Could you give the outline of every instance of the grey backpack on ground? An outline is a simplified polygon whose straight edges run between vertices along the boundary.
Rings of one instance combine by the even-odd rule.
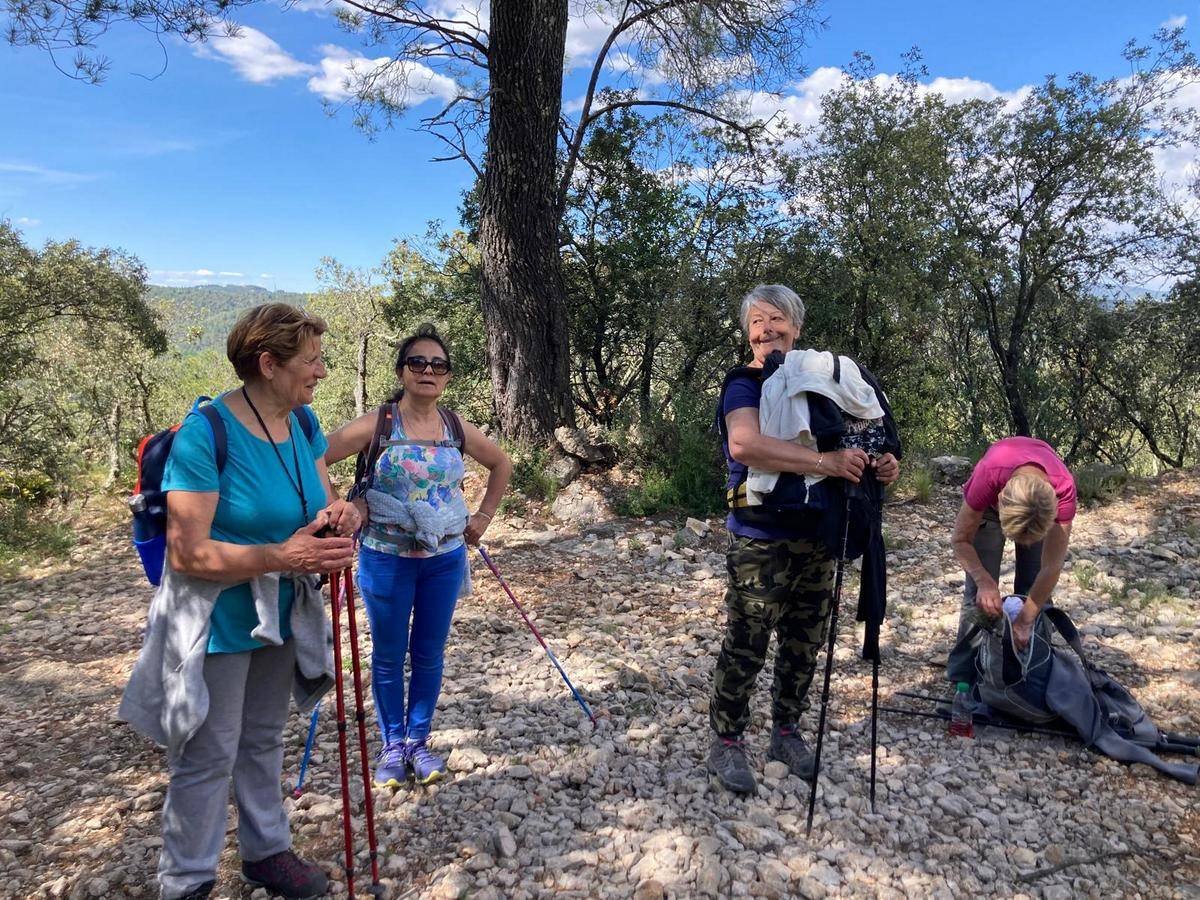
[[[1109,674],[1090,662],[1085,653],[1076,626],[1063,610],[1049,606],[1038,615],[1029,645],[1023,653],[1016,652],[1010,619],[1002,615],[989,627],[978,625],[965,635],[955,651],[970,643],[974,653],[976,694],[980,700],[1005,717],[1042,726],[1061,720],[1072,727],[1085,745],[1123,763],[1143,763],[1188,784],[1196,784],[1200,773],[1200,764],[1166,762],[1150,749],[1169,743],[1135,698]],[[1068,646],[1053,646],[1052,637],[1056,631]]]

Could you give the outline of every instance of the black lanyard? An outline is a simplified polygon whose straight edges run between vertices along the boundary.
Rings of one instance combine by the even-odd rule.
[[[261,415],[251,400],[244,385],[241,391],[249,407],[254,414],[272,447],[279,462],[289,482],[300,500],[302,507],[302,525],[308,523],[307,505],[300,468],[295,436],[292,429],[291,416],[289,411],[288,418],[289,438],[292,446],[296,475],[294,480],[284,460]]]

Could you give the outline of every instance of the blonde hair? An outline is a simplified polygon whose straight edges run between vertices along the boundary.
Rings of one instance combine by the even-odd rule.
[[[259,358],[264,351],[270,353],[281,363],[285,363],[298,354],[309,341],[323,334],[328,329],[325,320],[285,303],[269,303],[254,307],[241,316],[229,334],[227,341],[227,355],[240,379],[247,382],[260,376]]]
[[[1001,527],[1006,537],[1021,545],[1032,545],[1043,539],[1054,523],[1057,511],[1057,498],[1051,483],[1034,474],[1021,474],[1009,479],[998,497],[997,505]]]

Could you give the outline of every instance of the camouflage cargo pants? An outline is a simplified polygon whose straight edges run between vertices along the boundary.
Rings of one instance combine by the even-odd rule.
[[[822,542],[802,540],[760,540],[731,535],[726,561],[730,584],[726,594],[727,616],[726,633],[715,668],[710,708],[710,723],[715,732],[724,736],[740,735],[749,722],[749,702],[758,674],[764,665],[772,631],[777,641],[772,694],[772,716],[776,725],[797,723],[808,706],[807,693],[814,674],[817,653],[824,640],[832,595],[834,564]]]

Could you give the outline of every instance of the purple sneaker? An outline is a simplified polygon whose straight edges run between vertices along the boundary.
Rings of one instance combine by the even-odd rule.
[[[258,861],[242,861],[242,878],[247,883],[265,888],[269,891],[280,896],[297,900],[322,896],[328,891],[328,878],[320,868],[301,859],[291,850],[285,850]]]
[[[409,774],[408,747],[403,741],[396,741],[385,745],[377,756],[377,766],[374,776],[374,784],[379,787],[400,787],[407,779]]]
[[[418,784],[427,785],[439,780],[445,776],[447,771],[445,761],[427,748],[425,738],[407,743],[408,758],[414,779]]]

